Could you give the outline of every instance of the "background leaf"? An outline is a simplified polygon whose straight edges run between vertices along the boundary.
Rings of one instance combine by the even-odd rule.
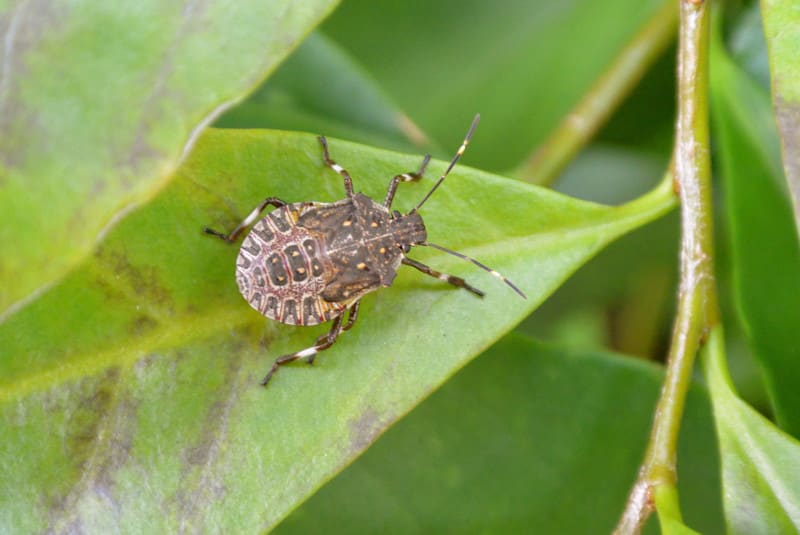
[[[722,475],[724,507],[729,532],[733,534],[774,533],[794,533],[800,530],[800,442],[776,428],[774,424],[755,411],[738,397],[731,387],[724,358],[721,329],[717,328],[711,334],[704,355],[705,370],[713,406],[722,462]]]
[[[727,222],[730,234],[735,286],[739,315],[750,343],[763,371],[772,408],[779,423],[790,434],[800,437],[800,346],[796,342],[797,326],[800,322],[800,248],[781,170],[778,139],[768,95],[742,72],[730,59],[717,38],[712,48],[711,69],[712,81],[711,101],[720,170],[724,179]]]
[[[300,329],[265,321],[238,297],[232,272],[236,249],[201,233],[202,226],[233,227],[264,195],[277,194],[290,201],[309,200],[331,201],[342,197],[341,178],[322,165],[318,142],[313,136],[278,132],[212,130],[202,137],[178,175],[159,196],[114,228],[90,262],[0,326],[2,435],[12,437],[0,446],[3,524],[26,531],[79,524],[100,530],[141,525],[143,531],[173,531],[183,525],[222,531],[273,524],[362,451],[393,422],[528,313],[586,259],[612,239],[672,208],[675,198],[667,186],[620,208],[591,204],[461,167],[423,209],[431,239],[478,257],[508,275],[529,294],[525,302],[498,281],[451,257],[416,249],[412,257],[465,276],[488,292],[483,301],[418,274],[402,270],[394,287],[365,299],[359,324],[319,360],[315,369],[283,369],[266,391],[256,384],[274,357],[309,345],[321,328]],[[391,175],[418,166],[420,156],[402,156],[331,140],[332,155],[354,175],[358,189],[380,197]],[[401,189],[396,206],[407,210],[433,180],[421,184]],[[443,162],[430,166],[430,177],[443,170]],[[54,317],[52,310],[71,311]]]
[[[610,532],[624,503],[644,449],[649,424],[662,375],[658,366],[599,352],[565,350],[518,335],[509,335],[465,368],[414,411],[385,434],[369,451],[282,523],[276,533],[354,532],[423,533],[539,532],[569,534]],[[687,491],[683,496],[688,520],[705,534],[722,532],[722,514],[718,488],[718,464],[707,396],[702,388],[694,388],[690,396],[681,446],[680,478]]]
[[[287,129],[317,133],[386,148],[410,149],[414,143],[425,146],[427,141],[424,135],[386,95],[370,74],[334,42],[319,31],[309,36],[276,72],[249,98],[223,115],[217,123],[218,127]]]
[[[334,0],[316,0],[299,5],[284,0],[188,3],[153,0],[124,4],[80,0],[72,3],[7,1],[0,9],[0,31],[3,35],[3,65],[0,84],[0,208],[0,314],[53,283],[89,254],[99,236],[135,205],[148,199],[166,182],[204,124],[258,83],[334,5]]]
[[[800,231],[800,149],[800,73],[800,58],[797,53],[800,48],[800,10],[793,0],[763,0],[761,4],[763,12],[764,28],[768,46],[773,93],[773,102],[782,143],[784,168],[791,193],[797,230]]]
[[[487,3],[446,0],[423,6],[413,2],[381,3],[359,2],[346,3],[322,26],[325,32],[344,47],[369,70],[390,95],[433,140],[446,147],[458,144],[463,122],[478,112],[482,113],[481,134],[484,140],[470,149],[467,162],[479,162],[481,168],[493,170],[513,168],[557,125],[647,19],[665,4],[664,0],[614,0],[600,4],[588,0]]]
[[[176,174],[177,163],[205,124],[260,81],[326,13],[332,4],[141,3],[138,10],[32,0],[0,6],[3,58],[0,67],[0,298],[18,292],[30,306],[0,313],[0,525],[13,532],[248,531],[271,527],[368,447],[381,433],[538,305],[580,265],[616,237],[638,228],[598,256],[520,327],[558,341],[547,345],[509,336],[397,427],[283,527],[313,526],[336,513],[361,529],[387,518],[398,528],[454,526],[498,531],[535,524],[560,532],[593,532],[614,522],[641,453],[659,373],[651,366],[607,355],[605,347],[655,360],[666,352],[675,282],[677,217],[640,227],[675,204],[666,185],[619,209],[586,203],[461,167],[423,210],[433,239],[476,256],[511,276],[532,298],[525,303],[489,275],[434,251],[414,250],[414,257],[466,277],[489,294],[482,301],[403,269],[395,286],[367,297],[360,323],[310,368],[283,369],[266,392],[256,384],[276,355],[308,346],[325,327],[298,329],[266,321],[241,301],[231,274],[236,249],[200,233],[204,225],[228,230],[265,195],[326,201],[342,198],[341,179],[321,165],[319,146],[312,136],[280,133],[210,131]],[[446,2],[347,3],[250,98],[221,118],[219,124],[304,130],[420,154],[403,156],[331,140],[334,157],[354,172],[357,188],[380,198],[390,175],[418,167],[423,151],[449,158],[476,110],[484,117],[465,159],[493,169],[515,168],[583,96],[644,23],[674,4],[658,1],[505,3],[501,6]],[[729,202],[735,249],[715,257],[730,357],[750,355],[742,333],[736,332],[730,288],[736,288],[750,338],[770,354],[780,424],[793,422],[792,363],[774,359],[790,357],[792,309],[772,321],[769,282],[784,282],[789,248],[765,251],[772,267],[753,257],[775,229],[790,229],[778,187]],[[668,162],[674,124],[674,54],[668,52],[650,71],[594,141],[563,174],[557,189],[583,199],[617,205],[651,190]],[[796,444],[741,403],[723,419],[728,518],[734,528],[749,527],[746,506],[755,502],[756,528],[790,528],[796,501],[792,469]],[[716,149],[737,180],[762,175],[781,182],[777,153],[762,92],[732,67],[715,84]],[[660,510],[665,532],[687,526],[705,533],[721,533],[716,471],[701,388],[689,403],[679,462],[683,517]],[[731,54],[752,80],[767,81],[762,39],[752,5],[725,7]],[[795,13],[784,3],[764,2],[777,96],[792,88]],[[408,210],[444,166],[436,161],[423,184],[402,186],[397,207]],[[749,363],[747,401],[768,412],[757,366]],[[406,112],[431,132],[427,142],[405,122]],[[46,266],[23,256],[39,244]],[[779,308],[792,304],[788,291],[773,300]],[[746,276],[729,283],[730,263]],[[783,344],[768,352],[773,329]],[[38,232],[58,245],[28,239]],[[788,163],[794,150],[783,132]]]

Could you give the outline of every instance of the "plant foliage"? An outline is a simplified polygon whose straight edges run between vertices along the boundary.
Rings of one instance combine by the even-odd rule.
[[[0,531],[17,533],[304,532],[497,532],[598,533],[613,530],[637,473],[661,382],[677,284],[677,199],[668,173],[674,112],[674,49],[653,48],[629,80],[614,79],[615,63],[654,31],[671,31],[667,0],[474,4],[442,2],[331,2],[139,2],[128,6],[80,0],[73,2],[7,2],[0,9],[0,404]],[[721,229],[715,262],[723,325],[709,331],[702,354],[704,378],[692,385],[681,429],[676,494],[655,496],[659,517],[646,531],[669,533],[792,533],[800,530],[800,430],[798,180],[800,15],[790,0],[770,0],[718,11],[710,47],[710,104],[715,187],[721,187],[714,221]],[[297,328],[266,320],[241,300],[233,275],[237,248],[203,233],[204,226],[229,231],[267,195],[290,201],[334,202],[345,196],[341,177],[324,165],[316,134],[328,135],[332,157],[351,173],[357,190],[381,200],[393,175],[416,169],[426,151],[435,155],[422,182],[401,185],[394,207],[409,211],[443,171],[476,111],[483,118],[462,161],[422,210],[431,240],[479,259],[513,280],[529,297],[523,301],[495,278],[456,258],[420,246],[408,256],[466,279],[487,293],[483,300],[404,267],[393,285],[365,297],[358,323],[314,362],[284,367],[265,390],[257,383],[277,356],[309,346],[327,327]],[[567,119],[599,132],[558,178],[553,189],[525,184],[524,164]],[[623,102],[608,122],[585,126],[571,109],[602,86]]]

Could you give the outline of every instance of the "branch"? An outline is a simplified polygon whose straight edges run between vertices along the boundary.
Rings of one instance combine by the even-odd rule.
[[[676,316],[668,358],[665,381],[656,409],[649,445],[642,465],[615,533],[620,534],[639,533],[655,504],[666,514],[679,521],[680,517],[676,486],[676,453],[680,424],[695,358],[699,347],[710,327],[718,322],[716,294],[713,281],[713,248],[708,123],[708,63],[709,5],[702,0],[681,0],[680,12],[678,75],[678,113],[674,154],[675,177],[681,200],[681,278]]]

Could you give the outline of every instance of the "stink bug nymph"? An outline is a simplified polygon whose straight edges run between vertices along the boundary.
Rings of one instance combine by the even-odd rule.
[[[484,293],[461,278],[437,271],[406,256],[413,246],[429,246],[468,261],[502,280],[523,298],[523,292],[502,275],[474,259],[427,241],[427,231],[418,210],[443,182],[467,147],[479,119],[476,115],[464,140],[444,173],[416,206],[406,214],[390,210],[399,182],[417,181],[422,177],[431,155],[426,155],[418,171],[396,175],[391,181],[383,203],[379,203],[361,193],[354,192],[352,180],[348,172],[330,158],[326,138],[319,136],[324,163],[343,178],[346,198],[333,203],[308,202],[288,203],[275,197],[266,198],[229,235],[206,228],[205,232],[232,244],[254,222],[252,229],[244,239],[237,258],[236,279],[241,294],[252,307],[266,317],[289,325],[312,326],[333,320],[329,332],[319,337],[313,346],[278,358],[261,382],[265,386],[281,365],[303,358],[311,365],[317,353],[332,346],[340,334],[353,326],[357,318],[361,298],[366,294],[392,284],[400,264],[408,265],[426,274],[482,297]],[[275,209],[256,222],[260,214],[268,205]]]

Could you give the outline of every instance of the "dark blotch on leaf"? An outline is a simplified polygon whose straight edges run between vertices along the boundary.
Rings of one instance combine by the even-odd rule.
[[[172,297],[168,289],[160,283],[158,276],[159,271],[154,267],[146,266],[142,267],[134,266],[125,255],[115,251],[111,251],[105,248],[101,248],[96,255],[98,263],[107,269],[106,284],[110,281],[114,281],[114,289],[128,295],[133,296],[161,309],[169,309],[172,302]]]
[[[366,449],[387,426],[381,419],[378,413],[373,408],[367,408],[357,419],[351,420],[349,424],[350,434],[350,448],[351,454],[355,455]]]

